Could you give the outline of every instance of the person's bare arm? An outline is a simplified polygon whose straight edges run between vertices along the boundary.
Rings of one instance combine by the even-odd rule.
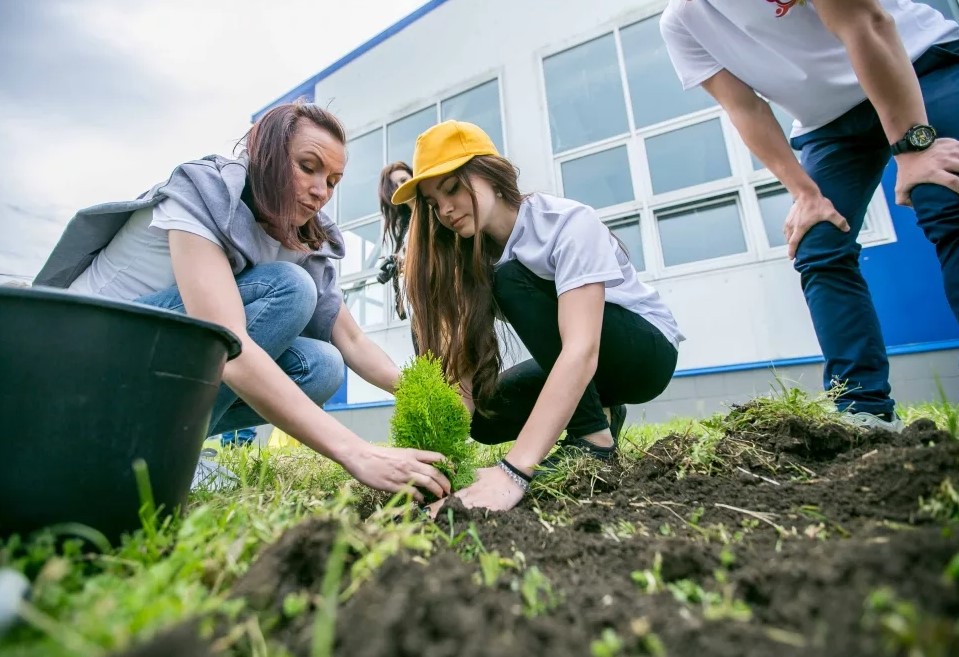
[[[816,10],[826,28],[843,43],[858,79],[879,117],[889,144],[899,141],[912,126],[929,123],[919,82],[893,19],[877,0],[816,0]],[[911,205],[909,193],[917,184],[926,183],[940,184],[959,194],[959,141],[942,137],[925,151],[904,153],[895,157],[899,168],[896,189],[897,203]]]
[[[242,344],[242,354],[225,365],[223,381],[262,417],[318,452],[340,463],[357,479],[372,487],[396,492],[411,483],[441,496],[449,492],[449,481],[430,464],[443,459],[442,455],[433,452],[393,449],[371,445],[331,417],[305,395],[275,362],[247,333],[244,306],[226,255],[220,247],[202,237],[173,229],[168,234],[174,273],[188,315],[225,326],[237,335]]]
[[[751,152],[781,181],[793,198],[794,203],[784,224],[784,230],[789,258],[793,258],[802,238],[814,224],[827,220],[841,230],[848,231],[849,226],[845,218],[836,211],[831,202],[822,195],[818,187],[798,162],[768,102],[756,94],[754,90],[727,70],[723,69],[703,83],[703,87],[724,109]]]
[[[568,423],[586,387],[593,377],[597,367],[605,298],[604,283],[593,283],[566,292],[559,296],[559,325],[562,348],[530,415],[506,458],[511,465],[530,474],[556,442],[560,434]],[[476,482],[456,494],[466,507],[480,507],[495,510],[507,510],[518,504],[525,491],[499,467],[478,470]],[[432,514],[438,513],[439,505],[433,505]]]

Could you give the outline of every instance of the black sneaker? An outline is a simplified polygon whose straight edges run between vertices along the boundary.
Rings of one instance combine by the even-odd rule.
[[[568,435],[558,443],[558,447],[555,452],[542,461],[534,473],[554,471],[561,462],[568,458],[584,454],[602,461],[610,461],[615,457],[618,447],[618,441],[626,419],[626,409],[625,405],[610,406],[610,421],[609,426],[613,441],[613,445],[609,447],[602,447],[577,436]]]

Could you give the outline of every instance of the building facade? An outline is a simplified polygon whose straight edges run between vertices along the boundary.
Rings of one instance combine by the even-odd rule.
[[[408,323],[395,315],[391,286],[376,283],[383,234],[376,187],[382,166],[396,160],[410,161],[416,136],[432,124],[447,119],[469,120],[483,127],[520,170],[520,189],[563,195],[591,205],[626,246],[640,276],[656,288],[673,311],[688,341],[681,344],[678,373],[663,397],[630,411],[630,420],[661,420],[674,415],[705,415],[769,390],[777,379],[812,390],[821,390],[821,356],[796,273],[789,262],[781,228],[792,201],[777,180],[751,155],[723,112],[702,89],[683,92],[670,64],[657,24],[665,0],[490,0],[434,0],[255,114],[254,119],[276,104],[303,97],[328,107],[344,121],[349,133],[347,172],[329,208],[345,234],[347,254],[339,271],[349,307],[366,332],[400,364],[413,356]],[[891,163],[871,204],[862,236],[862,268],[873,292],[892,364],[893,395],[903,403],[937,398],[937,378],[951,399],[959,399],[959,327],[945,300],[936,253],[917,227],[912,211],[893,204],[894,167]],[[384,438],[392,399],[349,372],[346,383],[326,408],[360,433],[374,439]],[[957,0],[928,2],[953,18],[959,18]],[[787,132],[790,119],[775,109]]]

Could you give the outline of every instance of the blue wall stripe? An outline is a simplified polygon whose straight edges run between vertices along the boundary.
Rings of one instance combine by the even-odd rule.
[[[694,377],[742,371],[779,368],[802,365],[823,363],[822,355],[741,363],[719,366],[679,370],[674,373],[674,378]],[[887,353],[891,356],[904,355],[952,350],[959,350],[959,339],[936,342],[892,346],[887,349]],[[338,390],[337,403],[327,403],[323,408],[329,412],[387,407],[393,406],[395,402],[391,400],[350,404],[338,401],[345,398],[346,381],[342,388],[344,393],[341,398]]]
[[[822,363],[824,359],[821,355],[741,363],[727,365],[679,370],[674,373],[674,378],[688,377],[751,370]],[[891,346],[887,347],[887,354],[891,356],[923,353],[955,349],[959,349],[959,339],[942,341]]]
[[[251,119],[253,123],[274,106],[294,101],[298,98],[305,96],[310,102],[314,101],[314,88],[317,83],[383,42],[443,4],[449,0],[432,0],[378,34],[326,68],[253,114]]]
[[[327,402],[323,407],[325,411],[330,412],[349,410],[357,410],[373,408],[390,407],[395,405],[395,400],[383,400],[385,401],[357,403],[353,404],[345,403],[331,403]]]

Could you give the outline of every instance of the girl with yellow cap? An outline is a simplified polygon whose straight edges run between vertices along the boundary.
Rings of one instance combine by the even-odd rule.
[[[626,411],[624,404],[649,402],[663,391],[675,370],[678,344],[683,338],[672,315],[655,290],[639,280],[625,250],[591,208],[575,201],[539,193],[522,195],[517,188],[517,169],[498,153],[490,138],[475,124],[447,120],[418,136],[413,159],[413,177],[397,189],[391,200],[396,204],[415,201],[408,239],[405,278],[419,347],[440,357],[448,377],[460,383],[465,403],[473,413],[471,436],[481,443],[516,442],[498,466],[480,470],[475,484],[457,493],[466,505],[506,511],[522,499],[534,471],[566,429],[562,449],[577,449],[600,459],[613,459]],[[493,318],[506,319],[532,357],[504,371]]]

